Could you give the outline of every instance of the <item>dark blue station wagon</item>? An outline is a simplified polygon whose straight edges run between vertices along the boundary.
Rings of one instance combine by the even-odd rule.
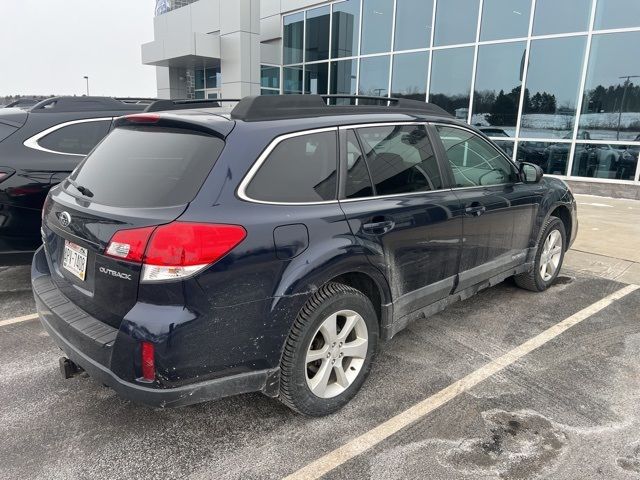
[[[313,95],[246,97],[232,109],[213,105],[163,101],[144,112],[119,118],[114,129],[63,182],[50,192],[43,211],[43,246],[36,252],[32,267],[33,288],[42,324],[67,357],[60,360],[66,377],[82,370],[130,400],[157,407],[184,405],[259,390],[306,415],[326,415],[345,405],[363,385],[380,340],[389,339],[411,322],[429,315],[513,276],[520,287],[542,292],[554,282],[577,231],[576,208],[572,193],[561,180],[545,177],[537,165],[514,163],[478,130],[458,121],[436,106],[409,100],[359,98],[336,99]]]

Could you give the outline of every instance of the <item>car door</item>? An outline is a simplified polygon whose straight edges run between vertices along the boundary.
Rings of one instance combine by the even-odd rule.
[[[523,184],[515,165],[504,156],[502,152],[485,139],[466,128],[448,125],[436,125],[436,130],[449,165],[448,172],[464,213],[463,220],[462,249],[457,292],[523,264],[527,260],[528,249],[533,246],[532,233],[542,190],[540,185]]]
[[[461,211],[457,197],[447,188],[425,124],[385,124],[341,128],[342,176],[340,203],[353,233],[374,265],[386,276],[392,292],[395,318],[399,318],[447,296],[453,288],[456,276],[462,229]]]

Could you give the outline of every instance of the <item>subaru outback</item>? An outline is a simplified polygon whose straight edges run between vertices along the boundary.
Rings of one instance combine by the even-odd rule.
[[[82,370],[128,399],[154,407],[179,406],[257,390],[277,399],[300,413],[317,416],[334,412],[354,397],[367,377],[379,342],[391,338],[409,324],[511,277],[522,288],[542,292],[554,282],[577,231],[575,200],[565,182],[545,176],[537,165],[513,162],[483,134],[431,104],[411,100],[362,98],[342,100],[315,95],[246,97],[234,107],[191,108],[188,103],[166,101],[115,121],[115,128],[61,184],[52,189],[43,208],[42,243],[32,262],[32,283],[41,323],[66,356],[61,359],[65,377]]]

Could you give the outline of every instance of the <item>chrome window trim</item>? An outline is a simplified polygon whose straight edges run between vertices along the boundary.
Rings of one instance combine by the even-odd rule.
[[[91,122],[106,121],[112,122],[114,117],[102,117],[98,118],[95,118],[76,120],[66,122],[55,125],[27,139],[23,143],[24,146],[32,149],[60,155],[84,157],[87,156],[84,154],[70,153],[48,149],[40,145],[38,141],[50,134],[62,128],[72,125]]]
[[[322,205],[338,203],[337,199],[325,201],[309,202],[282,202],[258,200],[248,196],[246,190],[249,184],[253,179],[255,175],[276,147],[283,141],[293,138],[317,133],[332,132],[338,133],[338,127],[324,127],[285,134],[277,137],[271,142],[258,158],[257,160],[245,175],[236,192],[238,197],[244,201],[261,204],[274,205],[300,206],[305,205]],[[339,167],[339,159],[336,155],[336,166]],[[337,134],[336,136],[336,142],[338,142]]]

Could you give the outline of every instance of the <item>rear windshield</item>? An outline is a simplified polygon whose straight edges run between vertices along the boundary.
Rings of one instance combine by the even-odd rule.
[[[119,207],[166,207],[186,204],[194,198],[220,154],[224,146],[224,141],[216,137],[188,130],[140,126],[119,128],[113,131],[93,150],[80,167],[71,177],[77,185],[90,191],[93,195],[90,199],[101,204]],[[74,189],[73,185],[66,188]]]

